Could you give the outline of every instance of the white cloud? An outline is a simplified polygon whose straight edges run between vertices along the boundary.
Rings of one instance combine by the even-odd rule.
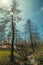
[[[43,10],[43,7],[40,9]]]
[[[34,14],[39,14],[42,10],[43,12],[43,7],[40,8],[40,9],[33,13]]]

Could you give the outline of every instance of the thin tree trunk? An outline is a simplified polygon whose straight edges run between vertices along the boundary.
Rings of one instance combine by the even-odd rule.
[[[12,26],[12,39],[11,48],[11,52],[10,61],[13,62],[14,60],[14,27],[13,18],[13,14],[11,18]]]
[[[34,53],[34,46],[32,40],[32,33],[30,23],[29,25],[30,35],[31,47]]]

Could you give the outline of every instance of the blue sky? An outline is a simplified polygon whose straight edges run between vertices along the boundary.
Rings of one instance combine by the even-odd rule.
[[[18,28],[23,31],[23,27],[21,27],[26,21],[28,18],[31,19],[31,20],[34,24],[38,26],[39,30],[40,33],[43,34],[42,32],[43,30],[42,26],[43,24],[43,0],[20,0],[21,4],[20,2],[20,8],[22,11],[21,16],[22,14],[22,19],[20,23],[18,25],[20,26]]]
[[[23,26],[28,18],[31,19],[32,22],[36,25],[37,25],[38,29],[39,27],[39,32],[40,32],[42,36],[43,32],[42,33],[43,29],[41,26],[43,26],[43,0],[19,0],[21,1],[18,0],[20,4],[19,7],[19,8],[21,11],[20,15],[22,19],[21,22],[20,21],[17,25],[17,27],[20,31],[24,31]],[[2,19],[4,17],[1,13],[0,16],[0,21],[2,16]],[[0,1],[1,1],[2,0],[0,0]]]

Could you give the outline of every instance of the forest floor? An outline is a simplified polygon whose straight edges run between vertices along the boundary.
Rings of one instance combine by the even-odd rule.
[[[4,62],[9,60],[10,56],[10,51],[0,50],[0,62],[4,63]],[[43,55],[43,47],[42,45],[39,49],[27,57],[30,59],[31,57],[35,58],[39,56],[39,55]],[[14,52],[14,55],[17,57],[21,56],[16,52]]]

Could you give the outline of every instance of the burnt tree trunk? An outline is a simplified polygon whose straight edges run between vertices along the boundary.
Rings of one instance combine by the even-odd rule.
[[[10,61],[13,62],[14,60],[14,26],[13,19],[13,15],[11,16],[12,28],[12,37],[11,48],[11,52]]]
[[[29,22],[29,25],[30,37],[31,44],[30,45],[34,53],[34,45],[32,41],[32,35],[31,24]]]

